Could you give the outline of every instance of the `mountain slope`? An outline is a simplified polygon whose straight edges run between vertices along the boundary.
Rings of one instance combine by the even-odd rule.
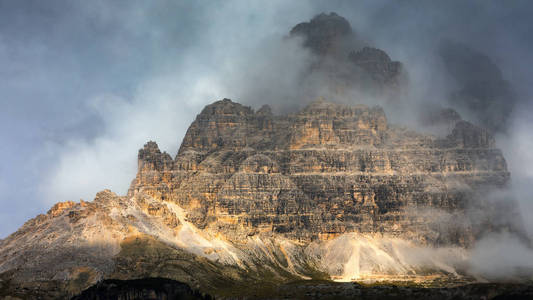
[[[47,214],[37,216],[0,243],[1,294],[51,297],[73,295],[103,279],[128,279],[155,277],[174,279],[214,295],[235,295],[260,283],[266,288],[297,279],[374,280],[378,279],[427,281],[444,276],[458,280],[464,276],[470,244],[487,229],[486,224],[469,217],[472,207],[479,207],[488,220],[498,208],[482,202],[478,197],[486,187],[506,186],[509,177],[503,157],[486,131],[459,119],[448,137],[441,139],[389,125],[380,107],[348,106],[318,100],[295,114],[274,117],[266,106],[256,112],[249,108],[225,99],[207,106],[190,126],[175,159],[160,151],[155,142],[148,142],[139,152],[139,169],[126,197],[107,191],[99,192],[93,202],[65,202],[56,204]],[[515,228],[512,222],[502,222],[502,227]]]

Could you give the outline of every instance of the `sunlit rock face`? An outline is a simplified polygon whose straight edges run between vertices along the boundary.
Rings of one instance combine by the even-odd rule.
[[[51,298],[70,297],[101,280],[111,278],[125,280],[143,277],[164,277],[184,282],[196,289],[218,295],[256,285],[272,285],[297,279],[372,280],[392,279],[423,280],[437,276],[462,277],[468,258],[468,249],[479,234],[501,228],[513,229],[512,223],[501,217],[497,225],[489,221],[500,212],[513,209],[483,202],[480,196],[486,187],[504,187],[509,179],[504,158],[488,132],[458,118],[446,138],[438,138],[390,125],[381,107],[349,106],[318,100],[296,113],[280,116],[273,115],[267,105],[256,111],[225,98],[205,107],[190,126],[175,158],[160,150],[155,142],[147,142],[138,154],[138,172],[126,196],[119,196],[107,190],[100,192],[92,202],[65,202],[54,205],[48,213],[30,220],[16,232],[0,242],[0,296],[11,295]]]
[[[483,229],[483,224],[473,225],[466,214],[476,196],[487,186],[504,187],[510,178],[501,151],[494,147],[494,141],[489,132],[459,119],[448,136],[440,139],[389,125],[382,109],[378,107],[348,106],[318,100],[297,113],[276,117],[262,109],[258,112],[226,99],[208,105],[190,126],[176,157],[173,161],[150,141],[139,153],[139,172],[129,191],[130,198],[142,192],[158,199],[174,202],[185,209],[189,220],[199,228],[223,234],[229,239],[238,241],[257,234],[276,234],[289,239],[308,242],[333,238],[345,233],[380,234],[412,240],[429,245],[468,247]]]

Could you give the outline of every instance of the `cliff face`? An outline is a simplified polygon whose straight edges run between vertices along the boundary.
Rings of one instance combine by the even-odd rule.
[[[312,86],[302,85],[308,89],[319,84],[324,88],[328,89],[331,94],[345,95],[355,91],[370,97],[376,97],[395,102],[399,94],[403,94],[408,82],[408,75],[401,62],[392,60],[384,50],[371,47],[370,43],[361,39],[352,28],[349,22],[341,16],[333,12],[328,14],[324,13],[317,15],[308,22],[299,23],[291,29],[289,37],[301,39],[301,45],[313,55],[314,61],[309,67],[308,71],[300,80],[307,83]],[[316,95],[322,95],[324,91],[319,91]]]
[[[304,38],[303,46],[310,49],[314,53],[322,56],[329,55],[338,55],[343,56],[345,49],[351,47],[356,41],[356,37],[349,22],[344,18],[335,13],[325,14],[327,13],[321,13],[308,22],[303,22],[298,24],[291,29],[290,34],[292,36],[300,36]]]
[[[303,278],[353,280],[433,275],[460,277],[472,241],[485,231],[499,230],[489,220],[499,212],[510,209],[481,201],[479,196],[488,188],[506,186],[509,176],[504,159],[489,132],[454,117],[454,128],[446,138],[440,139],[388,124],[384,111],[380,107],[348,106],[317,100],[297,113],[275,117],[267,105],[257,111],[226,99],[206,106],[191,125],[175,158],[160,150],[155,142],[148,142],[138,153],[138,172],[126,196],[118,196],[110,191],[99,192],[93,202],[65,202],[56,204],[48,213],[30,220],[16,232],[0,242],[0,296],[9,295],[24,297],[62,297],[71,296],[103,279],[132,279],[142,277],[160,277],[174,279],[211,294],[235,296],[234,292],[254,287],[258,282],[270,288],[280,283]],[[499,227],[513,229],[511,223],[502,218]]]
[[[494,141],[488,132],[465,121],[458,121],[448,137],[441,139],[390,126],[382,109],[378,107],[355,106],[351,107],[318,100],[297,113],[284,116],[273,116],[266,106],[257,112],[225,98],[206,107],[189,128],[175,159],[171,160],[167,153],[160,153],[152,141],[139,151],[139,171],[131,186],[128,197],[143,193],[155,198],[174,202],[188,211],[188,218],[198,227],[221,233],[236,241],[260,233],[279,234],[291,239],[306,241],[331,238],[347,232],[390,234],[396,237],[414,239],[433,245],[470,245],[482,228],[473,228],[465,215],[466,209],[479,192],[487,186],[504,187],[509,178],[504,158],[499,150],[494,148]],[[467,223],[447,225],[455,228],[442,229],[442,223],[434,224],[418,212],[431,209],[461,215]]]
[[[491,189],[505,187],[510,176],[501,152],[488,131],[463,120],[452,108],[429,116],[427,122],[450,130],[443,139],[389,124],[381,107],[340,105],[319,99],[298,112],[286,115],[274,115],[268,105],[256,110],[225,99],[205,107],[188,129],[175,158],[160,150],[154,141],[147,142],[138,154],[138,171],[125,197],[106,191],[99,192],[93,202],[62,202],[23,225],[19,230],[0,242],[0,296],[16,296],[22,298],[67,298],[104,279],[127,280],[148,277],[172,278],[209,294],[235,297],[262,287],[270,291],[282,283],[303,279],[370,280],[430,280],[436,276],[464,280],[469,273],[465,268],[472,243],[484,233],[500,230],[520,230],[512,203],[493,203],[484,199]],[[313,52],[314,58],[307,74],[334,91],[351,88],[397,99],[406,75],[401,63],[392,60],[385,51],[364,45],[344,18],[332,13],[321,14],[292,28],[290,38],[302,38],[302,46]],[[145,290],[125,288],[124,295],[137,296]],[[98,287],[87,292],[92,296],[100,294]]]

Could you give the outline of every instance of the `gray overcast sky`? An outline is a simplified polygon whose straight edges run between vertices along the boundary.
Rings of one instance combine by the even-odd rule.
[[[531,98],[533,51],[531,15],[533,11],[530,1],[359,1],[204,1],[42,1],[36,0],[0,1],[0,158],[0,238],[13,232],[28,219],[46,211],[55,202],[80,199],[91,200],[96,192],[107,187],[123,195],[135,175],[137,150],[149,139],[156,139],[162,149],[174,155],[187,127],[204,105],[224,97],[238,97],[244,89],[251,89],[242,78],[260,70],[261,59],[277,57],[276,44],[295,24],[308,20],[317,13],[334,11],[347,18],[356,32],[386,51],[395,59],[403,61],[415,79],[429,71],[423,68],[436,42],[442,38],[453,38],[483,50],[502,68],[507,79],[513,82],[525,104]],[[253,105],[270,101],[257,94],[257,99],[233,99]]]

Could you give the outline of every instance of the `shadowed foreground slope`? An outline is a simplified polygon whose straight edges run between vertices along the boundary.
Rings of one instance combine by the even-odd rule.
[[[72,298],[72,300],[94,300],[115,299],[119,300],[126,299],[165,300],[177,299],[188,300],[204,300],[211,299],[211,297],[202,295],[198,292],[193,291],[188,285],[173,280],[162,278],[145,278],[147,279],[125,280],[127,281],[117,280],[105,280],[90,288],[84,291],[79,295]]]

